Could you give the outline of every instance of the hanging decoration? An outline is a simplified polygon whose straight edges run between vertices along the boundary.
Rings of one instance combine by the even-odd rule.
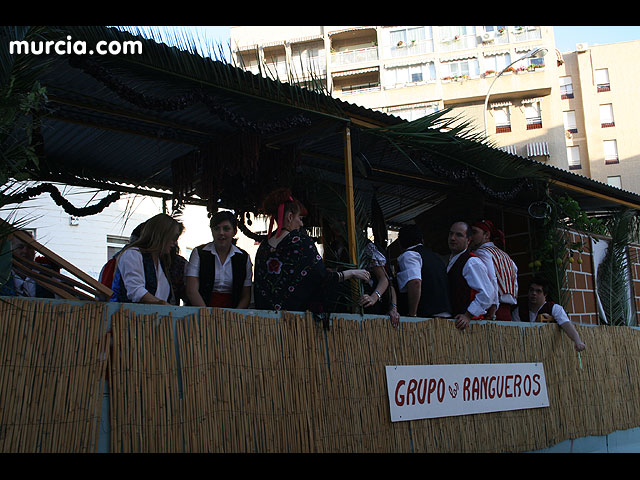
[[[43,193],[49,193],[54,202],[70,215],[79,217],[98,214],[111,204],[120,199],[120,192],[114,192],[106,196],[94,205],[85,207],[76,207],[64,198],[56,186],[52,184],[44,183],[37,186],[26,188],[22,193],[6,196],[4,200],[5,204],[12,203],[21,203],[37,196]]]

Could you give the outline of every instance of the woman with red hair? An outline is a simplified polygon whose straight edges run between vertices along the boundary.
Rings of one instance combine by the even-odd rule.
[[[270,193],[263,201],[263,211],[271,217],[268,238],[261,243],[255,257],[254,286],[255,308],[264,310],[311,311],[315,313],[324,313],[324,303],[326,292],[331,290],[332,284],[352,278],[368,281],[370,277],[369,271],[356,269],[339,272],[331,272],[326,269],[314,243],[303,228],[303,218],[307,213],[303,204],[293,197],[289,189],[281,188]],[[274,222],[278,228],[273,232]]]

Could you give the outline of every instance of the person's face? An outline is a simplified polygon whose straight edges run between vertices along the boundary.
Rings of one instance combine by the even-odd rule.
[[[530,285],[528,292],[528,297],[529,303],[534,304],[542,304],[546,302],[546,296],[544,293],[542,286],[534,283]]]
[[[475,249],[488,241],[488,235],[485,231],[480,228],[476,227],[471,227],[472,233],[470,242],[469,246],[471,249]]]
[[[300,214],[300,212],[295,213],[291,212],[287,212],[286,219],[285,228],[291,231],[298,229],[303,227],[303,218]]]
[[[32,246],[25,243],[17,239],[12,239],[12,250],[14,255],[22,257],[33,261],[35,257],[35,250]]]
[[[233,226],[229,220],[225,220],[212,227],[212,232],[214,240],[217,247],[226,247],[230,246],[235,235],[237,231]]]
[[[173,233],[168,240],[163,249],[163,254],[166,255],[170,253],[172,248],[173,248],[177,245],[177,241],[180,235],[179,229],[176,227]]]
[[[456,223],[451,226],[448,237],[448,245],[451,253],[455,255],[467,249],[469,245],[469,239],[466,234],[467,232],[466,225],[462,223]]]

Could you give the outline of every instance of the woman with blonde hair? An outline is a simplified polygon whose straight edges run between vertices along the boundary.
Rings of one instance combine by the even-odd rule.
[[[117,264],[112,286],[113,294],[110,301],[169,305],[174,302],[170,278],[171,249],[176,245],[179,237],[184,229],[182,224],[168,215],[164,214],[158,214],[147,221],[141,233],[140,238],[123,249],[117,259]]]
[[[261,243],[255,256],[254,287],[255,308],[267,310],[310,311],[317,313],[325,313],[325,293],[332,290],[333,284],[351,278],[369,281],[370,275],[367,270],[346,270],[342,272],[331,272],[326,269],[314,243],[303,228],[303,217],[307,214],[303,204],[293,197],[289,189],[281,188],[270,193],[263,201],[263,211],[271,217],[268,238]],[[277,229],[272,233],[275,222]]]

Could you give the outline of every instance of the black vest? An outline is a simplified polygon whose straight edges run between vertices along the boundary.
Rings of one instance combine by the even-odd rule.
[[[215,255],[211,252],[203,249],[207,245],[201,245],[197,247],[200,260],[199,281],[199,292],[204,302],[208,305],[214,285],[216,264],[215,259]],[[240,249],[240,253],[236,253],[231,256],[232,272],[233,279],[232,282],[232,308],[237,307],[241,297],[243,287],[246,277],[246,268],[248,253]]]
[[[406,250],[419,253],[422,259],[421,280],[421,295],[417,310],[417,317],[429,318],[438,313],[451,312],[451,308],[448,287],[446,266],[441,258],[428,248],[421,245]],[[407,299],[402,298],[403,307]]]
[[[145,279],[145,288],[151,295],[155,295],[157,288],[157,278],[152,254],[148,252],[141,252],[143,263],[143,267]],[[117,268],[114,280],[117,281],[117,287],[112,298],[119,302],[126,303],[130,302],[120,271]],[[169,298],[165,299],[161,299],[173,303],[173,289],[171,286],[170,278],[167,274],[165,269],[165,275],[170,285],[170,291]],[[160,267],[164,269],[162,263]]]
[[[451,267],[448,272],[448,282],[452,311],[452,315],[464,314],[474,298],[474,292],[470,287],[464,277],[462,272],[465,265],[471,256],[475,256],[467,250],[460,255],[456,261]]]
[[[519,317],[521,322],[529,322],[529,313],[528,302],[524,302],[518,305],[518,311]],[[536,319],[537,322],[539,315],[544,314],[552,315],[552,310],[555,303],[548,300],[541,308],[538,312]]]

